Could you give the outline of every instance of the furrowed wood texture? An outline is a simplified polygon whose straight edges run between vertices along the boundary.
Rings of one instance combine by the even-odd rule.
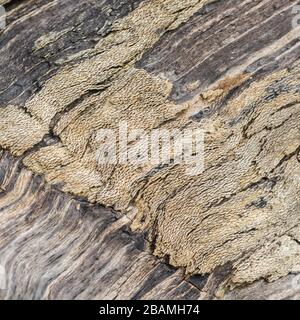
[[[11,156],[6,152],[0,152],[0,219],[1,223],[0,264],[6,268],[7,288],[0,291],[0,299],[175,299],[214,299],[220,285],[228,275],[230,268],[218,267],[211,275],[186,277],[183,270],[175,270],[153,256],[148,242],[139,235],[134,234],[129,230],[130,221],[116,212],[72,197],[54,189],[45,183],[43,178],[25,169],[20,160]],[[270,284],[260,281],[246,288],[232,292],[225,297],[228,299],[271,299],[297,298],[299,294],[298,284],[299,276],[288,276]]]
[[[91,202],[111,207],[133,220],[129,227],[149,241],[154,255],[165,259],[173,266],[184,269],[186,274],[199,275],[206,287],[201,298],[223,297],[252,297],[258,289],[261,297],[270,297],[281,286],[290,288],[279,297],[295,297],[295,285],[289,285],[292,278],[286,275],[300,272],[299,223],[299,207],[300,176],[299,155],[300,147],[299,28],[292,28],[292,8],[300,1],[236,1],[183,1],[145,1],[97,2],[39,1],[33,8],[31,0],[11,5],[8,17],[9,24],[1,36],[1,64],[5,71],[1,77],[0,146],[21,157],[24,164],[34,172],[44,175],[47,182],[64,192],[84,197]],[[97,145],[96,132],[102,128],[117,128],[117,122],[128,121],[129,129],[140,128],[149,132],[155,128],[204,129],[206,133],[205,144],[205,170],[203,174],[193,177],[186,175],[186,167],[177,165],[99,166],[96,160]],[[27,38],[20,52],[16,53],[14,47]],[[39,30],[32,32],[32,26],[41,25]],[[269,286],[260,280],[274,283]],[[70,16],[66,14],[69,10],[74,13]]]
[[[1,187],[0,200],[0,219],[1,223],[0,256],[0,264],[6,268],[7,288],[0,291],[0,298],[5,299],[197,299],[200,295],[200,290],[183,279],[183,270],[176,271],[154,258],[150,251],[143,250],[145,241],[142,237],[132,234],[128,227],[130,223],[129,219],[103,207],[77,200],[56,190],[45,184],[42,178],[23,168],[20,161],[1,151],[0,170]]]

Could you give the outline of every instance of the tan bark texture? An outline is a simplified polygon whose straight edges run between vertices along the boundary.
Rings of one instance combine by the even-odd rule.
[[[289,299],[300,297],[300,289],[300,20],[295,9],[300,2],[295,0],[79,0],[54,0],[20,1],[1,1],[7,13],[5,28],[0,33],[0,222],[0,263],[7,272],[7,288],[0,291],[0,299]],[[102,145],[97,134],[103,129],[118,130],[125,122],[128,130],[141,129],[148,134],[158,129],[170,132],[175,129],[180,133],[201,129],[204,133],[204,170],[197,174],[188,174],[189,163],[172,162],[100,163],[97,156]],[[140,145],[136,139],[127,137],[132,152]],[[120,148],[121,138],[117,136],[115,143]]]

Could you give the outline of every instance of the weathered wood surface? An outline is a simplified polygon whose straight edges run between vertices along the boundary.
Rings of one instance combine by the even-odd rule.
[[[292,26],[293,8],[299,1],[238,0],[218,1],[203,0],[61,1],[4,1],[8,13],[6,29],[0,34],[1,73],[0,82],[0,146],[9,152],[2,155],[3,186],[1,206],[0,262],[6,266],[12,280],[10,287],[1,295],[5,298],[183,298],[295,298],[299,294],[298,275],[300,271],[300,163],[300,62],[299,29]],[[99,166],[96,160],[97,144],[95,133],[102,128],[114,128],[120,120],[127,120],[130,128],[141,128],[149,131],[155,128],[202,128],[206,131],[204,172],[198,176],[184,175],[185,168],[177,165],[132,167],[123,165]],[[42,175],[45,183],[29,172]]]
[[[176,270],[153,256],[149,243],[141,236],[131,232],[129,228],[131,221],[125,217],[113,211],[64,194],[45,183],[43,178],[25,169],[21,162],[5,152],[1,152],[0,163],[0,218],[1,223],[0,264],[6,267],[7,279],[7,288],[0,291],[0,299],[214,299],[219,286],[228,275],[226,268],[218,268],[209,275],[199,276],[186,276],[183,269]],[[263,281],[259,281],[250,286],[232,292],[225,298],[232,299],[272,299],[299,298],[298,277],[288,276],[270,284]]]
[[[42,178],[24,169],[20,162],[5,153],[1,153],[0,169],[1,189],[0,199],[1,213],[0,219],[1,223],[0,263],[6,267],[8,287],[4,290],[0,290],[0,297],[7,299],[191,299],[199,299],[200,291],[185,279],[182,271],[172,269],[156,259],[147,248],[144,239],[140,236],[131,234],[129,227],[130,223],[129,219],[99,205],[92,205],[84,201],[75,200],[46,185]]]

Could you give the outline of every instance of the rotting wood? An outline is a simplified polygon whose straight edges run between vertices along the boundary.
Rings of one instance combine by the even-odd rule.
[[[128,222],[133,233],[130,237],[144,237],[156,257],[167,260],[170,265],[184,271],[186,279],[201,278],[206,288],[197,293],[203,298],[249,297],[257,291],[263,297],[272,296],[272,290],[292,284],[280,297],[285,298],[296,294],[290,274],[300,273],[300,217],[299,213],[300,169],[299,160],[300,144],[299,29],[292,26],[293,8],[299,1],[236,1],[165,0],[141,1],[103,1],[100,6],[94,1],[41,1],[32,8],[32,1],[22,1],[8,8],[8,25],[1,35],[1,67],[3,71],[0,81],[0,146],[19,158],[28,169],[45,177],[47,184],[55,186],[62,192],[85,198],[91,203],[113,208]],[[130,128],[140,128],[149,132],[155,128],[205,129],[205,170],[200,176],[184,175],[185,167],[173,165],[156,167],[148,164],[138,167],[119,165],[99,166],[96,160],[97,146],[95,135],[101,128],[117,128],[116,124],[125,119]],[[198,287],[191,281],[186,286]],[[72,11],[71,18],[65,14]]]

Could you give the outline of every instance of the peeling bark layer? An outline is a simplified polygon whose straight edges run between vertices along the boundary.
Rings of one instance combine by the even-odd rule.
[[[185,275],[199,275],[209,288],[203,297],[250,297],[252,288],[259,288],[259,281],[276,282],[268,294],[277,289],[276,283],[284,284],[287,275],[300,273],[300,200],[300,95],[299,28],[292,28],[292,8],[299,2],[279,0],[273,1],[146,0],[142,1],[82,1],[80,5],[73,1],[38,1],[34,8],[31,1],[22,2],[8,11],[8,27],[1,35],[1,66],[5,72],[0,81],[0,146],[21,159],[28,169],[45,177],[45,181],[63,192],[82,197],[94,205],[99,204],[117,210],[132,230],[151,243],[151,252],[159,258],[164,258],[172,267],[183,268]],[[139,128],[149,132],[154,129],[205,129],[205,171],[200,175],[194,176],[186,175],[186,166],[173,164],[99,165],[96,157],[99,146],[96,136],[98,131],[103,128],[118,129],[119,121],[127,121],[129,130]],[[19,53],[13,49],[23,41],[27,38]],[[40,29],[32,33],[32,26],[41,25]],[[185,294],[189,297],[191,288],[187,286]],[[59,210],[52,213],[59,219]]]
[[[57,190],[46,183],[42,177],[25,169],[20,160],[13,157],[6,152],[0,152],[0,209],[1,232],[0,245],[0,265],[6,268],[7,286],[5,290],[0,290],[0,299],[215,299],[223,282],[231,273],[230,265],[218,267],[210,274],[187,276],[183,269],[176,270],[153,256],[151,245],[141,236],[130,231],[130,220],[116,212],[98,205],[93,205],[81,199],[76,199]],[[299,276],[292,275],[271,283],[259,281],[250,286],[229,293],[221,298],[232,299],[271,299],[297,298],[299,294],[297,283]]]

